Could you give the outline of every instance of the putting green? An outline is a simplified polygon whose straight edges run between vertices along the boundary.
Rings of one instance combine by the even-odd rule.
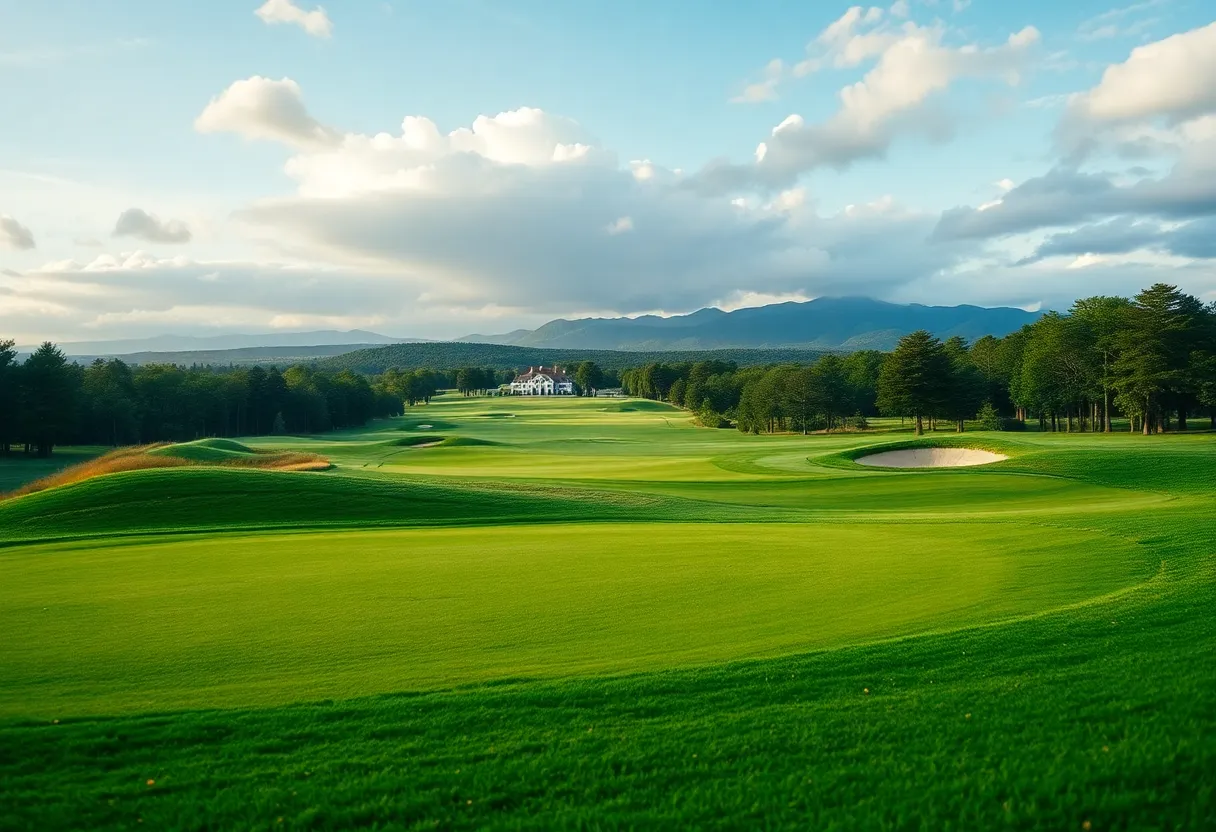
[[[5,588],[0,644],[0,715],[38,717],[281,703],[440,687],[491,679],[633,672],[782,654],[998,621],[1084,601],[1142,582],[1156,573],[1156,561],[1134,543],[1090,531],[1014,523],[555,524],[539,503],[535,526],[181,537],[121,542],[43,544],[0,552],[0,582]]]

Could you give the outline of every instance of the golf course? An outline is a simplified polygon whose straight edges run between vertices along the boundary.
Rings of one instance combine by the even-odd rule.
[[[358,429],[160,445],[137,451],[143,460],[29,485],[50,472],[45,462],[7,464],[0,513],[0,828],[495,829],[606,828],[1197,829],[1216,827],[1216,441],[1213,433],[912,432],[890,418],[863,430],[761,435],[698,426],[689,411],[646,399],[445,396]],[[68,448],[68,463],[102,453]]]

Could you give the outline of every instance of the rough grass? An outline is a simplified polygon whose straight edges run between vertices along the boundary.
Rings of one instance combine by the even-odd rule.
[[[103,476],[139,470],[182,467],[198,465],[240,467],[285,471],[304,471],[323,470],[330,467],[328,460],[318,454],[294,451],[272,452],[256,452],[238,443],[227,440],[205,440],[198,442],[175,444],[160,443],[148,445],[123,447],[82,463],[76,464],[24,485],[6,494],[0,494],[0,501],[71,485]]]

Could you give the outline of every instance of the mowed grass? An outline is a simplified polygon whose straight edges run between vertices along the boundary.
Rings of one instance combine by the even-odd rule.
[[[19,635],[0,644],[0,716],[54,717],[196,707],[263,705],[454,685],[504,678],[631,672],[787,653],[1001,620],[1106,594],[1151,578],[1159,566],[1131,543],[1093,533],[1008,525],[673,524],[610,524],[188,538],[108,546],[64,544],[25,548],[0,558],[0,583],[6,587],[0,630]]]
[[[850,462],[865,447],[907,443],[906,433],[763,437],[696,428],[683,412],[632,402],[441,399],[402,418],[327,436],[242,439],[250,449],[319,452],[336,465],[330,472],[286,473],[200,467],[119,474],[0,503],[0,633],[0,701],[0,828],[383,828],[1216,829],[1216,624],[1216,436],[940,434],[921,441],[999,447],[1011,460],[971,471],[870,471]]]

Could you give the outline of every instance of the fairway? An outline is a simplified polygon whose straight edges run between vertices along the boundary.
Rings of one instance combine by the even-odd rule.
[[[1016,783],[1028,796],[1024,818],[1056,818],[1078,799],[1067,784],[1086,783],[1087,794],[1138,794],[1152,808],[1161,761],[1195,772],[1214,762],[1213,636],[1216,440],[1210,435],[1148,437],[1025,433],[756,435],[697,427],[688,413],[646,401],[443,398],[400,417],[322,436],[276,436],[164,448],[194,465],[113,473],[0,502],[0,689],[0,768],[29,816],[124,827],[135,815],[171,828],[184,810],[245,827],[282,814],[307,828],[318,806],[332,807],[330,829],[354,825],[391,793],[417,797],[416,825],[495,826],[468,798],[444,810],[449,793],[499,793],[503,812],[604,805],[606,799],[640,824],[673,793],[685,822],[699,811],[747,815],[737,801],[756,791],[779,803],[790,790],[855,807],[879,798],[915,805],[923,780],[907,776],[908,754],[941,767],[942,806],[967,793],[991,801],[989,783]],[[856,463],[864,455],[930,447],[974,448],[1006,458],[977,468],[889,470]],[[260,451],[318,453],[330,467],[306,472],[221,466],[230,457]],[[296,773],[253,798],[212,795],[220,761],[252,782],[287,769]],[[42,811],[40,769],[85,784],[58,792]],[[105,770],[87,764],[118,736],[132,744]],[[537,793],[495,792],[505,782],[536,783]],[[155,802],[145,780],[179,785]],[[1080,747],[1099,758],[1056,757],[1054,749]],[[1140,733],[1143,712],[1158,722],[1152,738]],[[1194,821],[1207,817],[1202,799],[1190,798]],[[350,772],[393,770],[382,782]],[[977,812],[984,828],[1005,809]]]
[[[630,672],[819,649],[935,629],[950,629],[1033,613],[1109,593],[1148,578],[1156,569],[1139,547],[1098,534],[1009,525],[783,525],[594,525],[196,538],[114,546],[48,545],[10,553],[0,560],[0,582],[8,588],[0,629],[23,635],[0,646],[0,714],[32,717],[215,706],[260,705],[447,686],[498,678]]]

